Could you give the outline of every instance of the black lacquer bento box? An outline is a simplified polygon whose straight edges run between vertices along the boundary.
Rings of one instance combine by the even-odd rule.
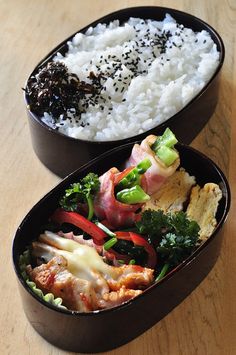
[[[20,293],[25,313],[30,323],[41,336],[56,346],[69,351],[82,352],[99,352],[110,350],[128,342],[141,334],[158,322],[191,293],[210,271],[214,265],[219,254],[222,241],[222,231],[230,206],[230,190],[226,178],[218,167],[208,158],[194,149],[178,143],[177,148],[180,154],[181,164],[190,174],[195,176],[198,184],[202,185],[207,182],[213,182],[218,184],[222,190],[223,196],[219,204],[217,215],[217,227],[209,239],[203,244],[187,259],[159,282],[151,286],[137,297],[119,306],[109,309],[87,313],[72,312],[58,308],[46,302],[37,296],[27,285],[22,277],[19,262],[20,256],[31,242],[38,236],[41,227],[47,220],[57,206],[59,197],[68,185],[77,181],[91,171],[100,174],[106,171],[112,166],[119,166],[129,157],[133,144],[129,143],[123,146],[115,148],[83,166],[66,178],[35,205],[27,215],[17,230],[13,244],[13,259],[15,271],[18,279]]]
[[[223,64],[225,52],[223,43],[221,38],[213,28],[203,21],[189,14],[179,11],[167,8],[149,6],[151,7],[137,7],[125,9],[112,13],[92,23],[79,31],[84,33],[91,26],[95,26],[99,23],[107,23],[118,18],[122,24],[131,17],[138,17],[146,19],[162,20],[167,12],[177,20],[177,22],[187,27],[191,28],[195,31],[205,30],[209,32],[220,53],[220,58],[218,66],[214,74],[211,79],[194,99],[191,100],[181,111],[177,113],[165,122],[144,133],[129,138],[112,141],[95,142],[72,138],[60,133],[43,123],[29,108],[29,99],[25,93],[25,99],[33,147],[36,154],[43,164],[56,174],[63,177],[87,162],[112,148],[131,142],[142,139],[149,134],[162,134],[167,126],[171,128],[182,143],[189,144],[201,130],[207,122],[213,113],[217,104],[220,72]],[[35,75],[42,66],[53,58],[57,52],[66,53],[68,49],[67,41],[71,40],[75,34],[73,34],[54,49],[39,63],[30,75]]]

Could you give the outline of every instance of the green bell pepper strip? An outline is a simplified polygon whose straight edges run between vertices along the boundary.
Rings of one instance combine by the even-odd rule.
[[[168,128],[167,127],[162,136],[157,137],[156,141],[154,143],[151,148],[155,152],[159,151],[158,150],[161,146],[165,146],[171,148],[175,147],[174,146],[178,141],[173,132]]]
[[[168,166],[172,165],[174,161],[178,158],[178,153],[173,149],[175,145],[178,141],[173,132],[168,128],[167,127],[162,136],[159,136],[151,147],[151,148],[163,163]]]
[[[129,263],[129,265],[135,265],[136,262],[135,259],[131,259]]]
[[[157,156],[164,162],[166,166],[169,166],[173,164],[174,162],[178,157],[178,153],[174,150],[173,149],[166,146],[162,146],[158,149],[157,154]]]
[[[116,195],[116,199],[121,202],[127,204],[134,204],[148,202],[146,201],[150,200],[150,196],[146,194],[142,188],[138,185],[119,191]]]
[[[114,237],[110,239],[104,243],[103,247],[106,251],[113,247],[117,242],[117,239],[118,238]]]
[[[116,187],[116,190],[120,190],[133,187],[133,186],[140,185],[141,183],[141,175],[143,175],[149,168],[152,164],[150,160],[147,158],[138,163],[137,166],[127,173],[127,175],[120,180]]]

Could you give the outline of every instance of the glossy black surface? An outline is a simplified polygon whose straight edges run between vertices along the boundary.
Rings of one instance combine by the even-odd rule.
[[[64,349],[77,352],[99,352],[109,350],[119,346],[133,339],[155,324],[167,314],[194,290],[215,264],[220,251],[222,239],[222,228],[227,216],[230,205],[230,192],[228,184],[223,174],[211,160],[188,146],[178,145],[181,159],[181,164],[188,172],[196,177],[197,182],[201,185],[207,182],[214,182],[220,185],[223,195],[218,208],[217,217],[218,224],[212,236],[189,258],[177,268],[158,283],[150,287],[141,295],[123,305],[109,310],[87,313],[75,313],[61,310],[50,305],[38,298],[25,283],[20,273],[19,264],[19,256],[39,233],[40,227],[48,218],[57,206],[58,200],[64,190],[70,183],[75,182],[91,171],[100,174],[104,172],[112,166],[120,166],[130,154],[133,144],[129,144],[122,147],[118,147],[80,168],[65,179],[34,206],[25,218],[17,230],[13,244],[13,261],[17,277],[24,310],[29,321],[36,331],[47,340],[57,346]]]
[[[115,141],[98,142],[86,141],[72,138],[59,133],[41,122],[40,118],[35,115],[27,108],[27,111],[33,147],[35,152],[44,165],[59,176],[64,177],[68,174],[95,157],[108,150],[115,147],[144,138],[149,134],[162,134],[166,127],[172,128],[181,143],[189,144],[198,134],[207,122],[213,113],[217,104],[220,72],[224,59],[224,46],[221,38],[213,28],[201,20],[189,14],[179,11],[167,8],[166,7],[137,7],[125,9],[115,12],[97,20],[79,31],[84,33],[88,27],[93,26],[100,22],[107,23],[115,19],[119,19],[121,23],[126,21],[131,17],[139,17],[146,19],[162,20],[167,12],[173,16],[177,22],[196,31],[207,30],[216,44],[217,48],[220,53],[220,63],[215,73],[210,81],[192,101],[179,112],[162,124],[142,134],[132,137]],[[31,74],[32,75],[36,74],[40,66],[51,60],[59,50],[62,54],[67,53],[67,41],[72,39],[75,33],[54,49],[39,63]],[[25,96],[26,105],[28,105],[28,100]]]

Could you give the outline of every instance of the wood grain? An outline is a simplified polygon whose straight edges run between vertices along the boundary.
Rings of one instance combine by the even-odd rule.
[[[34,355],[49,354],[53,355],[68,354],[50,345],[33,330],[27,321],[22,309],[11,259],[11,246],[15,230],[24,216],[34,203],[55,185],[60,180],[39,162],[32,149],[26,118],[21,88],[30,72],[40,59],[62,40],[83,26],[108,13],[126,7],[142,5],[157,5],[175,8],[194,14],[212,25],[222,36],[226,49],[226,57],[222,72],[220,93],[218,106],[209,123],[195,140],[193,145],[216,161],[228,177],[232,191],[232,209],[225,230],[225,236],[221,254],[214,268],[209,275],[187,299],[159,323],[141,336],[128,344],[105,354],[118,355],[124,354],[147,355],[155,354],[166,355],[236,355],[236,304],[235,300],[236,284],[236,220],[234,216],[236,205],[235,195],[236,185],[236,123],[235,119],[236,105],[236,68],[235,64],[236,48],[236,0],[199,0],[141,1],[127,0],[113,1],[105,0],[67,1],[61,0],[42,1],[24,0],[0,0],[0,78],[1,82],[0,99],[0,118],[1,126],[0,145],[1,149],[0,190],[1,201],[0,206],[0,222],[1,240],[0,253],[1,273],[0,354],[24,354]]]

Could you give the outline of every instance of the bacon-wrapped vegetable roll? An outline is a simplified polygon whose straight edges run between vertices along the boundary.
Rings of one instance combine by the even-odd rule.
[[[131,204],[120,202],[116,197],[115,189],[116,185],[116,178],[119,172],[116,168],[112,168],[109,170],[100,177],[100,187],[99,191],[96,196],[94,202],[94,210],[97,217],[101,220],[106,220],[109,226],[115,228],[132,225],[135,221],[137,216],[136,211],[141,207],[142,203],[137,203]]]
[[[165,181],[165,180],[175,172],[178,167],[180,163],[179,154],[174,148],[174,144],[177,143],[177,140],[172,132],[168,128],[162,136],[158,137],[150,135],[139,144],[135,144],[132,150],[131,155],[127,162],[127,166],[131,166],[136,165],[141,161],[148,158],[151,162],[151,167],[146,171],[144,175],[145,179],[145,186],[143,186],[144,190],[148,195],[152,195],[153,193],[157,192],[160,187]]]

